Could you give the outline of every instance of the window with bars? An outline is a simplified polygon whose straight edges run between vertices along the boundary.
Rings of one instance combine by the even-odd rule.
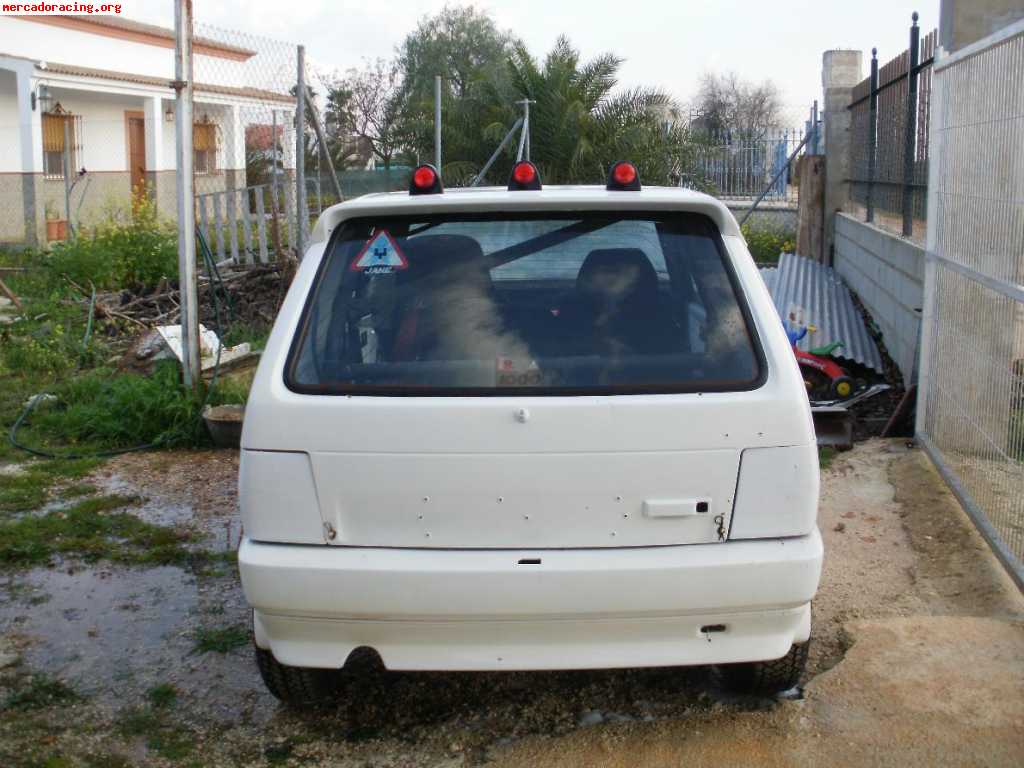
[[[45,178],[63,179],[65,153],[69,154],[69,165],[73,174],[78,167],[81,154],[81,117],[63,111],[58,103],[56,111],[42,114],[43,154],[43,170]]]
[[[216,125],[212,123],[195,123],[193,131],[194,168],[194,173],[199,174],[213,173],[216,169]]]

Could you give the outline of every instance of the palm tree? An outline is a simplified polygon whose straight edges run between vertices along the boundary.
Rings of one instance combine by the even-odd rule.
[[[672,117],[674,104],[668,95],[657,89],[641,88],[614,93],[622,58],[605,53],[584,64],[567,38],[562,35],[541,65],[521,43],[516,45],[508,62],[517,99],[531,99],[530,118],[531,158],[539,167],[545,183],[599,183],[604,181],[609,168],[615,161],[627,159],[636,164],[644,181],[656,184],[676,183],[690,159],[689,143],[686,129]],[[509,124],[519,106],[503,107]]]

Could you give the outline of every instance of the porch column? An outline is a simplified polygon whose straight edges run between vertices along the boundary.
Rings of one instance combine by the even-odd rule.
[[[168,167],[164,143],[164,126],[163,99],[159,96],[154,95],[145,98],[144,107],[146,184],[149,195],[156,207],[158,215],[173,216],[176,211],[176,193],[173,169]]]
[[[224,142],[224,160],[225,182],[226,189],[246,187],[245,170],[246,166],[245,147],[245,127],[243,123],[241,108],[235,105],[225,109]]]
[[[45,219],[42,209],[37,203],[37,184],[41,177],[43,157],[41,117],[42,106],[37,102],[33,109],[32,102],[34,66],[30,61],[16,66],[16,81],[20,152],[19,153],[22,184],[22,200],[25,244],[31,247],[36,247],[45,240]]]

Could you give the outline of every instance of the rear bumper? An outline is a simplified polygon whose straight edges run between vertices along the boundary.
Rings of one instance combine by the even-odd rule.
[[[466,670],[588,668],[722,663],[777,658],[809,635],[809,603],[818,586],[823,545],[817,530],[805,537],[672,547],[591,550],[485,551],[417,550],[276,545],[243,541],[238,557],[245,597],[253,607],[257,644],[272,651],[281,663],[297,666],[341,667],[352,650],[364,645],[376,649],[388,668]],[[708,635],[701,627],[723,624],[726,630]]]

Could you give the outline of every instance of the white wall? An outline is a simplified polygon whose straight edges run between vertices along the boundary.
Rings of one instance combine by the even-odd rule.
[[[20,146],[16,83],[16,76],[14,72],[0,70],[0,173],[20,171]]]
[[[127,72],[172,80],[174,72],[174,48],[129,41],[108,36],[6,16],[0,16],[0,50],[3,54],[83,67]],[[196,54],[194,64],[197,81],[222,85],[245,85],[245,62]]]

